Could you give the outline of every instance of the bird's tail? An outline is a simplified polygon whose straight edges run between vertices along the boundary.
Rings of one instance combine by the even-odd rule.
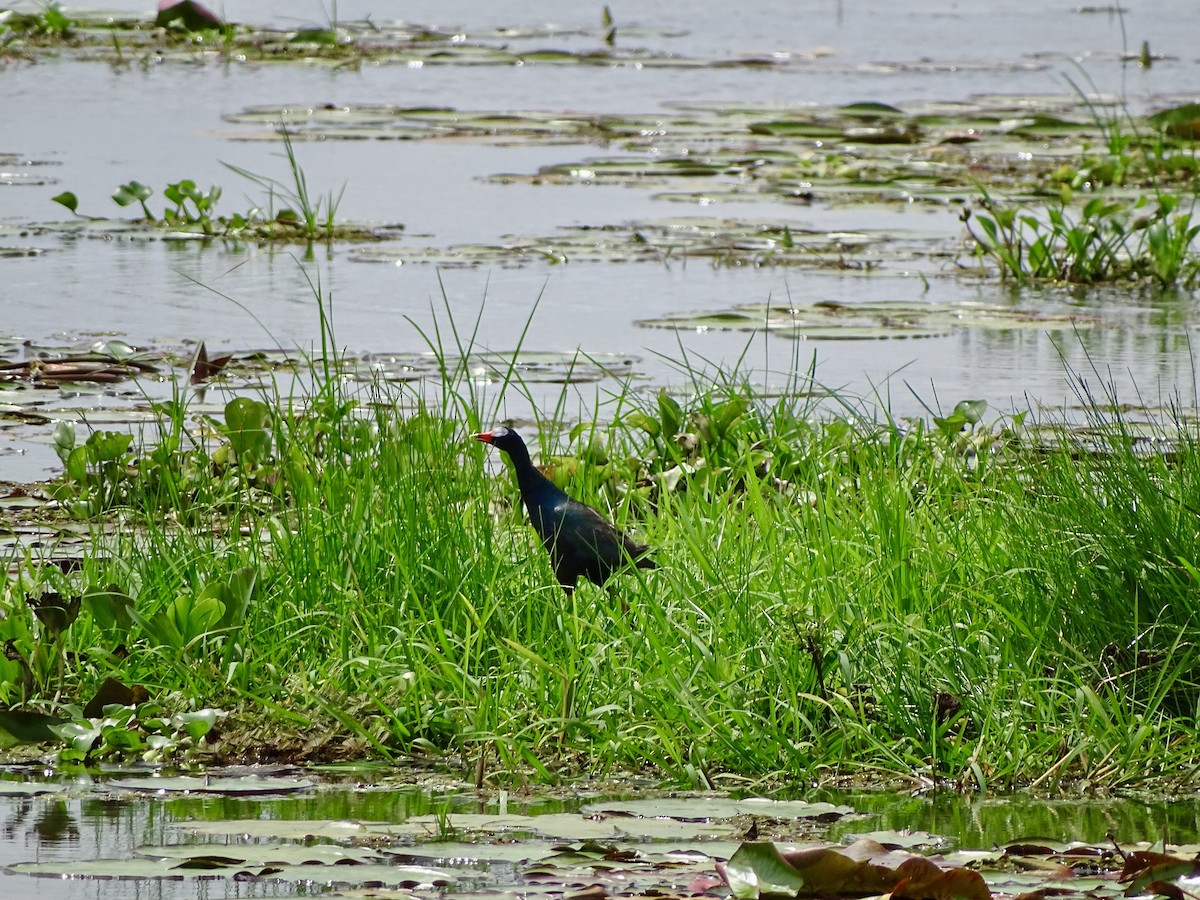
[[[647,556],[643,556],[635,561],[635,567],[641,569],[654,569],[658,568],[657,564],[654,559]]]

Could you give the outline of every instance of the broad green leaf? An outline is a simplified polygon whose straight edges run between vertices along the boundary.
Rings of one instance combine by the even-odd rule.
[[[956,404],[955,409],[955,413],[962,415],[967,422],[973,425],[980,422],[987,408],[987,402],[983,400],[963,400]]]
[[[132,626],[133,620],[130,613],[135,604],[133,598],[121,591],[114,585],[107,588],[88,588],[83,595],[83,604],[101,630],[108,632],[117,631],[123,634]]]
[[[188,735],[197,740],[209,732],[215,724],[217,717],[217,710],[209,708],[197,711],[184,713],[179,716],[180,721]]]
[[[733,896],[739,900],[754,900],[766,896],[780,896],[795,897],[805,888],[806,880],[801,874],[783,860],[774,844],[766,842],[743,843],[734,855],[719,871],[726,880]]]
[[[122,207],[131,205],[137,202],[142,202],[150,198],[153,194],[152,189],[136,181],[132,181],[127,184],[120,186],[111,198]]]
[[[245,397],[238,397],[228,403],[225,408],[226,425],[224,430],[234,451],[235,459],[240,463],[250,464],[261,463],[269,455],[272,439],[271,434],[264,428],[270,416],[270,409],[265,403]]]
[[[54,202],[59,203],[73,213],[77,213],[78,203],[78,197],[73,193],[68,191],[59,194],[50,199]]]
[[[248,566],[237,570],[221,581],[207,586],[202,593],[214,596],[224,604],[225,612],[217,626],[221,630],[239,626],[244,622],[250,606],[258,574],[257,567]]]
[[[86,445],[90,451],[93,460],[99,462],[109,462],[119,460],[129,449],[134,437],[128,433],[112,431],[94,432],[89,438]]]

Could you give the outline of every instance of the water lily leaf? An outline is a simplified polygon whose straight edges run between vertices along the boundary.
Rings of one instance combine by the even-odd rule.
[[[889,848],[911,849],[918,847],[935,847],[943,845],[947,842],[945,838],[923,831],[902,831],[890,830],[851,834],[846,837],[853,840],[870,840]],[[996,855],[989,851],[986,856],[990,857]]]
[[[360,863],[303,864],[299,865],[268,863],[260,865],[224,862],[236,858],[198,851],[191,859],[182,861],[173,857],[148,858],[137,856],[121,859],[69,860],[39,863],[16,863],[9,870],[18,874],[63,878],[130,879],[177,880],[189,874],[206,878],[223,877],[245,881],[268,879],[273,883],[286,882],[309,884],[315,879],[334,884],[427,887],[450,886],[461,880],[475,881],[481,874],[458,870]]]
[[[253,838],[305,839],[310,837],[336,841],[358,840],[377,835],[408,833],[401,824],[367,823],[351,820],[331,820],[229,819],[218,821],[193,821],[176,823],[175,827],[191,834],[212,836],[219,835],[243,835]]]
[[[235,778],[179,776],[175,777],[154,777],[118,779],[107,782],[107,787],[114,790],[160,793],[207,793],[234,796],[288,794],[311,789],[316,785],[313,781],[301,778],[250,776]]]
[[[943,870],[930,860],[919,856],[913,856],[899,865],[895,872],[901,879],[892,892],[892,897],[898,900],[990,900],[991,893],[979,872],[961,868]]]
[[[729,861],[717,865],[718,872],[725,879],[733,896],[739,900],[754,900],[766,896],[782,896],[795,897],[805,889],[807,882],[803,875],[784,861],[775,845],[765,842],[744,843]]]
[[[810,803],[799,801],[780,801],[763,798],[748,798],[737,800],[727,798],[705,797],[682,799],[668,798],[594,803],[585,805],[582,810],[585,814],[613,813],[646,817],[664,817],[689,821],[703,821],[713,819],[727,819],[742,815],[758,815],[784,819],[816,819],[831,821],[853,813],[853,808],[824,802]]]
[[[457,830],[490,834],[522,832],[549,837],[573,840],[660,839],[673,840],[707,837],[727,837],[734,833],[733,826],[725,823],[685,822],[662,819],[630,818],[610,818],[598,821],[575,814],[560,813],[535,816],[471,814],[455,814],[450,817],[449,825]],[[404,823],[410,834],[434,835],[442,824],[436,816],[413,817]]]
[[[232,845],[178,844],[139,847],[137,853],[142,856],[189,862],[199,859],[204,861],[206,867],[223,868],[240,866],[291,865],[357,865],[383,862],[388,858],[377,849],[339,844],[284,842],[276,840]],[[442,875],[450,875],[450,871],[428,869]]]
[[[906,115],[903,111],[886,103],[876,102],[859,102],[838,107],[840,112],[857,117],[898,117]]]
[[[757,898],[770,895],[797,896],[801,894],[826,896],[871,895],[895,891],[895,896],[916,900],[925,900],[926,896],[946,900],[957,896],[971,900],[988,900],[990,893],[978,873],[970,872],[962,876],[951,874],[962,870],[943,871],[924,858],[901,853],[892,854],[875,842],[859,841],[844,850],[823,847],[792,850],[782,853],[773,845],[759,842],[744,844],[727,863],[717,865],[718,870],[737,898]],[[904,893],[904,884],[914,883],[913,894]]]
[[[796,120],[773,120],[752,123],[747,127],[751,134],[768,135],[778,137],[797,137],[827,140],[836,140],[842,138],[845,129],[827,124],[810,121]]]
[[[808,307],[785,307],[762,304],[746,304],[733,309],[673,314],[656,319],[639,320],[635,323],[643,327],[689,330],[767,330],[781,335],[817,339],[870,340],[943,336],[962,328],[998,330],[1015,329],[1063,330],[1095,327],[1102,323],[1093,317],[1036,312],[1005,306],[968,303],[942,305],[886,301],[859,304],[820,302]]]
[[[0,796],[29,797],[42,795],[67,793],[69,789],[67,785],[59,783],[43,782],[31,782],[27,781],[21,782],[0,779]],[[53,741],[57,738],[51,733],[47,741],[36,741],[40,743]],[[0,713],[1,721],[6,713]]]

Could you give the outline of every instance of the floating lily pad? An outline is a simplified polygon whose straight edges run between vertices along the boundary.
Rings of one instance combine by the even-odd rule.
[[[390,830],[402,826],[391,826],[381,823],[366,823],[353,820],[336,820],[229,819],[217,821],[200,821],[175,824],[175,828],[197,835],[239,835],[249,838],[270,838],[303,840],[314,838],[336,841],[343,841],[402,832]]]
[[[310,844],[294,842],[267,841],[269,842],[214,845],[181,844],[162,846],[138,847],[138,856],[187,862],[202,854],[207,858],[218,855],[228,861],[227,865],[255,866],[278,865],[357,865],[386,862],[385,856],[375,849],[337,844]]]
[[[485,834],[526,833],[571,840],[613,840],[624,839],[672,840],[729,837],[736,831],[731,824],[704,822],[687,822],[664,819],[613,817],[598,820],[574,814],[561,813],[536,816],[469,814],[451,815],[449,825],[460,831]],[[439,824],[436,815],[411,818],[404,824],[418,833],[435,834]]]
[[[791,337],[834,340],[866,340],[940,337],[962,328],[998,330],[1027,329],[1045,330],[1084,329],[1102,324],[1099,319],[1068,314],[1048,314],[1003,306],[968,303],[945,305],[882,301],[859,304],[818,303],[808,307],[786,307],[763,304],[745,304],[730,309],[676,314],[636,322],[643,327],[703,331],[709,330],[768,331]]]
[[[705,821],[715,819],[727,819],[742,815],[759,815],[782,819],[836,819],[854,812],[850,807],[823,802],[811,803],[800,801],[779,801],[763,798],[748,798],[740,800],[716,797],[676,799],[670,798],[613,802],[606,801],[586,805],[582,811],[586,814],[616,814],[646,817],[679,819],[685,821]]]
[[[0,780],[0,796],[30,797],[51,794],[59,794],[68,792],[69,786],[60,783],[44,782],[21,782],[6,780]],[[55,736],[47,731],[47,736],[39,740],[55,740]],[[62,720],[53,720],[57,723]]]
[[[116,779],[108,782],[106,786],[112,790],[160,793],[207,793],[229,795],[287,794],[312,789],[316,784],[308,779],[250,776],[231,778],[177,776]]]
[[[843,270],[853,268],[855,255],[872,252],[872,266],[887,255],[884,248],[894,237],[882,232],[820,232],[788,220],[752,221],[712,217],[688,216],[619,225],[564,228],[561,234],[550,237],[507,236],[497,245],[455,245],[447,248],[369,247],[352,251],[352,258],[361,262],[424,262],[447,266],[496,265],[518,267],[534,264],[649,262],[660,264],[674,259],[700,258],[716,266],[810,266]],[[908,250],[897,250],[897,255],[908,256]]]
[[[192,847],[193,856],[182,859],[174,857],[80,860],[37,863],[18,863],[8,867],[12,873],[43,877],[181,880],[185,878],[228,878],[240,881],[269,880],[273,882],[293,882],[307,884],[315,881],[333,884],[427,887],[451,886],[465,879],[479,879],[479,874],[448,869],[368,863],[341,862],[292,864],[266,863],[245,863],[222,846],[212,848]]]
[[[186,830],[199,834],[238,834],[292,838],[319,836],[338,840],[375,835],[409,836],[421,840],[433,840],[448,828],[460,833],[491,835],[520,834],[567,840],[617,840],[642,839],[671,841],[727,838],[735,834],[735,828],[728,823],[686,822],[652,818],[612,817],[598,820],[576,814],[560,813],[535,816],[461,813],[442,818],[432,815],[414,817],[397,824],[327,821],[303,822],[245,820],[224,822],[187,823]]]
[[[591,353],[581,350],[563,352],[541,351],[522,351],[516,356],[499,352],[473,354],[465,360],[455,356],[444,357],[441,361],[431,353],[375,353],[360,360],[349,360],[349,374],[363,381],[370,381],[380,378],[387,381],[409,381],[441,376],[443,362],[449,371],[462,369],[475,381],[499,382],[508,376],[529,383],[567,384],[596,382],[608,377],[627,378],[633,375],[640,360],[637,356],[609,353]]]

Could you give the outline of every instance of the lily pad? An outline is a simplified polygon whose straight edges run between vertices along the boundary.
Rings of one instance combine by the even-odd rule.
[[[237,796],[245,795],[286,794],[312,789],[316,783],[307,779],[295,778],[248,776],[233,778],[177,776],[116,779],[108,782],[106,786],[111,790],[162,793],[207,793]]]
[[[28,797],[66,793],[70,788],[66,785],[61,783],[0,780],[0,796]],[[58,739],[52,735],[45,740],[54,740]]]
[[[480,877],[477,873],[425,867],[352,862],[288,864],[268,863],[245,863],[222,846],[214,848],[191,847],[192,856],[182,859],[173,857],[81,860],[15,864],[8,867],[15,874],[60,878],[81,878],[180,880],[186,878],[227,878],[242,881],[268,880],[274,882],[312,883],[422,887],[452,886],[464,879],[473,880]]]
[[[340,820],[228,819],[216,821],[198,821],[175,824],[177,829],[196,835],[238,835],[248,838],[271,838],[300,840],[321,839],[336,841],[346,841],[364,838],[374,835],[398,834],[402,832],[390,830],[401,826],[392,826],[382,823],[366,823],[353,820]]]
[[[1070,314],[1050,314],[1004,306],[969,303],[939,305],[891,301],[880,301],[851,305],[824,301],[808,307],[786,307],[763,304],[744,304],[730,309],[673,314],[656,319],[638,320],[641,327],[702,331],[768,331],[790,337],[832,340],[869,340],[942,337],[957,329],[1015,330],[1022,329],[1050,330],[1085,329],[1103,324],[1098,319]]]
[[[486,834],[524,833],[571,840],[627,840],[631,839],[670,840],[729,837],[735,832],[734,826],[723,823],[685,822],[672,820],[623,817],[609,817],[597,820],[574,814],[560,813],[539,816],[468,814],[450,816],[449,826],[462,831]],[[410,818],[405,825],[431,835],[435,833],[440,824],[436,815]]]
[[[647,817],[678,819],[684,821],[706,821],[714,819],[727,819],[742,815],[757,815],[783,819],[819,819],[827,821],[850,814],[854,811],[847,806],[822,802],[780,801],[763,798],[748,798],[740,800],[716,797],[700,797],[685,799],[660,799],[594,803],[586,805],[582,811],[586,814],[614,814]]]

